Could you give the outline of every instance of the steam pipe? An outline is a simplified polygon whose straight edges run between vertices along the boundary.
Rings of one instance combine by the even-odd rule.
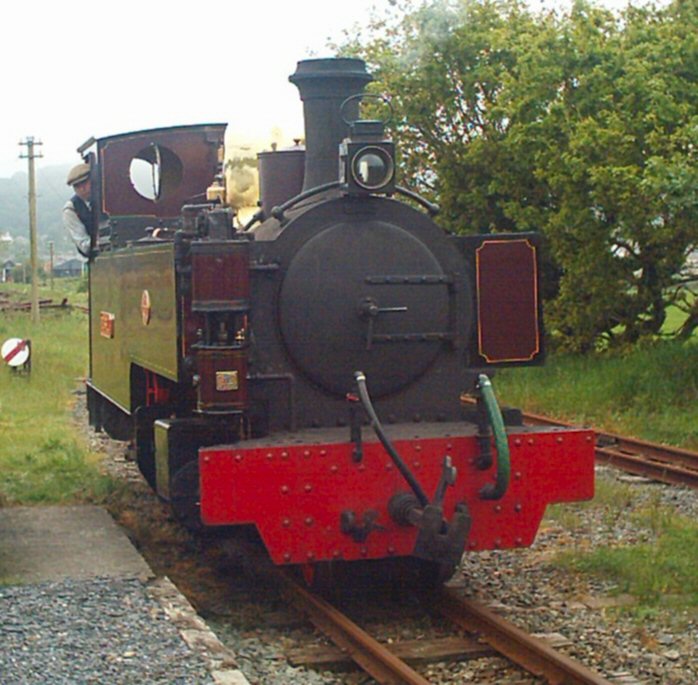
[[[510,477],[510,458],[508,441],[502,415],[495,396],[490,379],[484,374],[479,374],[477,388],[481,394],[494,435],[497,452],[497,471],[495,484],[489,483],[482,487],[479,494],[482,499],[491,500],[501,499],[508,488]]]
[[[334,181],[307,190],[289,199],[280,206],[273,207],[271,211],[271,216],[283,224],[284,221],[284,213],[296,204],[306,199],[331,189],[339,187],[341,185],[339,181]]]
[[[244,232],[248,231],[253,225],[264,218],[264,213],[262,210],[258,210],[242,228],[241,230]]]
[[[421,196],[414,192],[401,186],[395,186],[395,192],[411,199],[418,203],[426,209],[430,216],[436,216],[440,211],[439,205],[430,202]]]
[[[410,486],[423,508],[429,505],[429,499],[407,466],[393,446],[385,433],[372,405],[366,386],[366,378],[362,371],[357,371],[354,375],[356,380],[360,399],[371,421],[372,426],[378,438],[402,475]]]

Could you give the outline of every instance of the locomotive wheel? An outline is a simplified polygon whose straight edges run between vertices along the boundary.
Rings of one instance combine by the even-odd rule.
[[[175,472],[170,484],[170,504],[176,519],[189,530],[193,532],[200,532],[204,527],[200,518],[200,495],[198,461],[192,460]]]
[[[300,565],[295,568],[296,576],[300,578],[308,588],[320,594],[329,595],[333,594],[339,587],[343,587],[351,576],[351,572],[346,564],[330,561],[318,563]]]
[[[428,591],[437,589],[452,577],[456,569],[454,565],[447,563],[442,563],[434,561],[429,561],[421,559],[414,559],[417,575],[417,583],[420,588]]]
[[[136,461],[140,471],[151,488],[155,489],[156,485],[156,471],[154,451],[154,447],[152,441],[147,441],[137,440],[136,449]]]
[[[379,587],[390,588],[409,588],[429,592],[437,589],[452,577],[456,567],[449,564],[409,557],[405,558],[347,562],[326,562],[297,566],[295,572],[311,590],[326,595],[334,595],[350,588],[361,588],[374,590]]]

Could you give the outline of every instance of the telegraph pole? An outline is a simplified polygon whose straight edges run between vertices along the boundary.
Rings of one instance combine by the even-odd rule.
[[[49,241],[50,255],[50,289],[53,290],[54,284],[54,245],[54,241]]]
[[[38,278],[38,249],[36,203],[35,171],[34,160],[43,156],[34,150],[35,146],[43,145],[40,141],[35,141],[33,136],[29,136],[18,144],[27,148],[26,154],[20,154],[20,158],[28,158],[29,192],[28,198],[29,206],[29,213],[31,260],[31,317],[33,323],[39,323]]]

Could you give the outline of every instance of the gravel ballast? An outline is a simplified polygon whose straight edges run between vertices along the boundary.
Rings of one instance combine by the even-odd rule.
[[[630,607],[613,582],[571,572],[555,561],[561,550],[590,550],[599,546],[635,544],[652,539],[652,532],[641,526],[633,514],[643,507],[656,507],[698,521],[698,492],[631,478],[614,469],[597,468],[598,485],[625,488],[625,501],[614,509],[599,505],[580,507],[564,505],[561,511],[570,513],[575,525],[548,517],[530,549],[467,554],[454,580],[460,591],[485,603],[522,628],[537,633],[556,633],[569,641],[560,649],[619,685],[692,685],[698,684],[698,613],[694,607],[657,606],[643,614]],[[222,572],[214,570],[205,556],[206,547],[190,543],[176,543],[175,532],[157,547],[144,541],[141,549],[153,568],[170,576],[236,657],[236,661],[251,683],[263,685],[365,685],[374,682],[363,673],[314,670],[290,666],[286,656],[291,649],[323,641],[302,618],[287,608],[275,588],[249,579],[251,573],[240,570],[254,562],[224,564]],[[540,679],[508,666],[502,659],[483,659],[460,663],[432,664],[422,671],[434,685],[468,682],[527,685],[543,683]],[[384,621],[372,615],[380,601],[370,593],[349,613],[365,628],[382,639],[419,639],[440,634],[441,628],[424,620],[418,607],[415,617]],[[133,538],[143,538],[144,519],[152,514],[156,531],[164,530],[167,515],[154,496],[144,493],[118,514],[116,519],[140,521],[132,529]],[[106,461],[115,474],[141,488],[134,464],[123,459],[123,448],[93,434],[94,446],[112,454]],[[192,566],[183,566],[182,559],[188,559]]]
[[[171,685],[198,683],[208,685],[214,683],[204,660],[186,645],[174,624],[169,621],[160,605],[148,592],[147,583],[137,579],[98,578],[89,580],[67,580],[30,585],[5,586],[0,588],[0,672],[3,685],[102,683]]]

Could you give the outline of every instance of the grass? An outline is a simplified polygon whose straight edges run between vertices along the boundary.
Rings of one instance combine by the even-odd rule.
[[[87,292],[87,277],[78,277],[74,278],[54,278],[52,289],[50,286],[50,282],[46,277],[39,281],[39,298],[44,299],[51,299],[55,302],[60,302],[63,298],[67,298],[70,304],[77,304],[86,305],[88,297]],[[31,284],[8,283],[0,285],[0,293],[11,296],[15,301],[29,301],[31,296]]]
[[[0,319],[0,341],[11,337],[28,338],[32,341],[32,368],[29,374],[15,373],[3,363],[0,371],[0,505],[100,501],[112,487],[110,480],[101,474],[98,467],[99,456],[90,453],[85,438],[77,431],[72,418],[75,394],[87,370],[87,316],[79,311],[42,310],[39,324],[32,324],[29,312],[4,312]],[[42,289],[40,297],[69,298],[70,302],[78,302],[80,284],[78,280],[60,284],[63,288],[49,293]],[[25,298],[27,286],[2,286],[2,293],[21,299]]]
[[[662,328],[662,333],[666,335],[671,335],[680,329],[682,325],[686,320],[687,316],[687,312],[674,305],[669,305],[666,311],[666,319]],[[695,282],[683,291],[686,298],[684,305],[690,307],[695,306],[696,298],[698,298],[698,282]],[[698,330],[693,332],[693,338],[698,340]]]
[[[698,546],[698,523],[662,504],[660,493],[639,497],[636,486],[620,482],[609,476],[601,476],[596,479],[596,493],[593,501],[548,507],[546,520],[555,522],[564,529],[577,531],[577,544],[559,553],[554,560],[556,564],[573,572],[593,575],[613,582],[618,593],[630,594],[636,598],[637,604],[623,610],[632,612],[641,618],[661,608],[698,609],[698,572],[696,568],[696,550]],[[626,519],[632,519],[634,530],[640,530],[637,539],[627,542]],[[594,534],[611,542],[589,542],[593,528]]]
[[[592,357],[560,356],[550,358],[544,368],[509,369],[499,373],[494,382],[500,401],[526,410],[597,427],[607,431],[633,435],[644,439],[698,449],[698,339],[687,342],[663,341],[619,353],[606,353]],[[663,607],[698,608],[698,568],[695,561],[698,544],[698,522],[677,515],[673,509],[662,505],[657,494],[648,501],[641,500],[635,486],[608,478],[598,478],[593,502],[550,506],[545,518],[569,530],[577,530],[581,541],[588,540],[589,519],[610,543],[583,542],[559,555],[557,563],[572,571],[599,576],[614,582],[619,592],[632,594],[639,603],[630,610],[642,618]],[[641,539],[629,543],[622,525],[629,516],[644,532]]]
[[[603,545],[587,551],[565,551],[558,556],[558,563],[572,570],[612,579],[617,585],[618,591],[631,594],[639,600],[639,605],[634,609],[641,612],[648,607],[659,606],[698,607],[698,574],[695,567],[695,551],[698,545],[698,525],[683,517],[666,515],[660,531],[649,542],[630,545],[615,546]]]
[[[616,354],[608,353],[586,357],[572,355],[552,357],[543,368],[509,369],[500,372],[495,379],[495,387],[500,401],[531,411],[602,428],[607,431],[632,435],[649,440],[698,449],[698,340],[683,343],[667,341]]]

